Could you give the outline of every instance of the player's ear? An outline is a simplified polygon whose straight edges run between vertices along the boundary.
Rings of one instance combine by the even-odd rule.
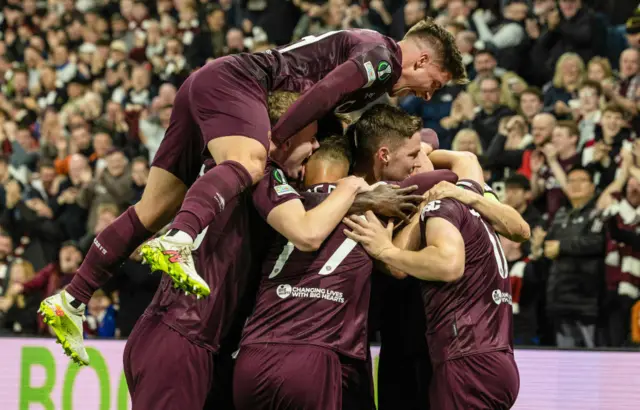
[[[390,152],[389,150],[385,145],[378,150],[377,155],[378,159],[384,164],[386,165],[390,160]]]
[[[425,66],[428,65],[431,60],[431,57],[428,50],[423,50],[420,55],[416,63],[415,68],[417,69]]]

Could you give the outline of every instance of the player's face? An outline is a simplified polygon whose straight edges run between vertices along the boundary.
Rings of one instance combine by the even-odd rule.
[[[429,101],[437,90],[443,87],[452,78],[451,74],[446,71],[434,60],[430,57],[428,53],[423,53],[416,63],[409,67],[403,67],[402,78],[393,88],[392,94],[398,97],[410,95],[412,94],[425,100]]]
[[[421,142],[421,149],[418,155],[417,160],[418,165],[414,169],[411,175],[414,175],[426,172],[433,171],[434,169],[433,163],[431,161],[428,156],[433,150],[432,146],[424,142]]]
[[[316,139],[317,129],[317,121],[306,127],[291,138],[288,142],[284,144],[283,150],[276,150],[274,157],[282,166],[288,177],[301,181],[304,177],[305,163],[311,156],[316,149],[320,146]]]
[[[382,179],[388,181],[401,181],[410,176],[416,167],[420,165],[419,162],[418,157],[421,151],[421,142],[419,133],[415,133],[411,138],[406,140],[399,148],[389,152],[389,159],[383,170]]]

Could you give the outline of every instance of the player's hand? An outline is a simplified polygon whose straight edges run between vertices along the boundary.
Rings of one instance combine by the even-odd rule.
[[[371,211],[366,211],[366,217],[353,215],[349,217],[344,218],[343,221],[351,230],[344,230],[345,235],[349,238],[363,245],[366,251],[375,259],[379,259],[383,252],[394,248],[392,239],[394,224],[390,221],[385,227]]]
[[[445,198],[452,198],[464,203],[468,198],[468,194],[469,192],[464,189],[460,188],[453,184],[447,181],[441,181],[430,189],[423,195],[425,203],[429,203],[433,201]]]
[[[349,186],[353,188],[356,192],[356,194],[364,192],[370,192],[373,188],[362,178],[354,176],[348,176],[337,181],[336,186]]]
[[[384,184],[376,184],[372,191],[357,196],[349,213],[362,214],[368,211],[372,211],[379,215],[390,218],[397,218],[407,221],[409,216],[417,211],[417,206],[423,201],[423,197],[419,195],[411,195],[417,189],[416,185],[404,188],[400,188],[396,185]]]
[[[544,242],[544,255],[549,259],[555,259],[558,257],[559,253],[560,242],[556,240],[550,240]]]

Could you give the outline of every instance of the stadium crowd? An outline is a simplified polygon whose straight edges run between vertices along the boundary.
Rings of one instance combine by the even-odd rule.
[[[408,27],[429,15],[455,36],[472,81],[467,85],[446,85],[427,102],[411,95],[395,102],[438,133],[441,148],[476,153],[485,170],[485,179],[505,202],[518,210],[532,227],[532,241],[521,245],[502,238],[512,280],[516,343],[522,345],[557,345],[561,347],[621,347],[640,342],[640,140],[640,13],[634,0],[380,0],[360,1],[338,0],[148,0],[6,0],[1,2],[0,79],[0,230],[0,322],[2,334],[36,335],[49,333],[35,315],[40,301],[68,284],[97,234],[142,195],[151,162],[167,129],[177,89],[189,74],[216,57],[241,52],[258,52],[308,36],[349,28],[369,28],[400,40]],[[126,338],[154,294],[160,280],[159,273],[150,273],[135,252],[103,290],[95,294],[87,308],[86,336]],[[553,333],[559,322],[562,338]]]

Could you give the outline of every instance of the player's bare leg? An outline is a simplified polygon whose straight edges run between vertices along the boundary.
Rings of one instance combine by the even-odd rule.
[[[166,170],[156,167],[151,167],[147,185],[141,199],[136,205],[131,207],[98,235],[88,252],[80,268],[67,288],[63,291],[46,299],[41,303],[39,312],[43,317],[43,321],[52,327],[59,343],[63,346],[66,354],[79,364],[89,364],[89,359],[83,344],[83,328],[82,324],[85,308],[94,292],[106,283],[111,276],[113,268],[129,257],[134,250],[154,233],[170,222],[180,206],[186,193],[186,186],[181,180]]]
[[[191,254],[195,238],[224,210],[226,204],[243,191],[256,183],[262,178],[266,164],[267,152],[263,144],[252,138],[241,136],[219,137],[208,142],[208,148],[217,165],[198,178],[188,191],[183,204],[166,235],[149,242],[142,249],[143,256],[153,269],[164,271],[174,280],[174,284],[188,293],[192,293],[199,297],[210,295],[210,288],[198,274]]]

